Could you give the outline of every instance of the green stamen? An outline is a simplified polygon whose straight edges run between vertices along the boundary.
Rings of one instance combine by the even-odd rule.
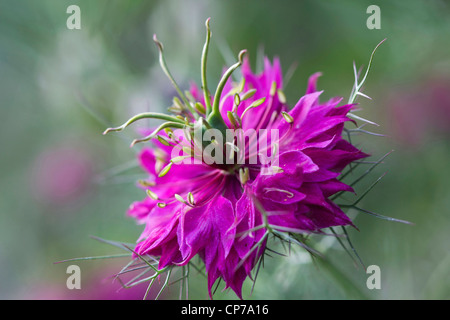
[[[242,185],[245,185],[246,183],[249,179],[249,170],[246,166],[246,168],[240,168],[239,171],[239,179]]]
[[[246,100],[250,98],[255,94],[257,90],[255,89],[251,89],[245,93],[242,97],[242,101]]]
[[[273,80],[270,91],[270,96],[274,97],[273,96],[275,95],[277,88],[277,83],[274,81]]]
[[[287,122],[291,124],[291,122],[292,124],[294,120],[293,117],[286,112],[284,111],[282,111],[282,115],[286,121]]]
[[[266,98],[264,97],[255,101],[249,106],[245,109],[241,116],[241,120],[243,118],[247,111],[251,109],[259,106],[263,104],[264,103]]]
[[[184,204],[188,204],[179,194],[175,194],[174,197],[180,202]]]
[[[204,106],[201,103],[197,102],[196,102],[194,106],[194,107],[199,113],[204,115],[205,113],[206,115],[206,110]]]
[[[278,100],[283,104],[287,103],[286,102],[286,97],[283,91],[279,89],[278,91],[277,89],[277,92]]]
[[[138,180],[138,182],[141,186],[146,187],[151,187],[155,186],[155,183],[151,181],[142,180]]]
[[[239,94],[237,92],[234,96],[234,104],[236,107],[239,106],[240,102],[241,104],[241,99]]]
[[[168,162],[170,163],[164,167],[158,175],[158,177],[164,177],[169,171],[170,170],[173,163],[172,162]]]
[[[189,204],[193,205],[195,204],[193,194],[190,192],[189,192],[187,197]]]
[[[158,198],[157,194],[150,190],[146,190],[147,195],[152,199],[154,200],[158,200]]]
[[[166,146],[174,146],[170,143],[165,139],[161,136],[157,135],[156,137],[158,141],[162,144]]]

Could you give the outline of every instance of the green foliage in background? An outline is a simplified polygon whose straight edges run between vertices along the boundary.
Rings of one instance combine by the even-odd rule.
[[[288,258],[276,255],[266,259],[252,294],[250,281],[243,290],[246,299],[450,299],[450,253],[449,249],[450,209],[450,130],[434,131],[433,123],[425,129],[411,121],[408,128],[424,137],[418,145],[405,144],[396,134],[400,124],[393,114],[393,97],[406,98],[426,86],[428,78],[450,79],[450,3],[446,1],[319,1],[267,0],[229,1],[53,0],[0,0],[0,299],[15,299],[57,297],[71,299],[75,295],[66,288],[66,265],[53,262],[76,257],[119,253],[118,249],[93,240],[90,236],[134,243],[143,228],[124,214],[130,202],[146,197],[134,184],[145,175],[137,166],[135,155],[139,147],[129,148],[134,132],[103,136],[104,129],[122,122],[140,111],[163,111],[170,105],[173,89],[159,67],[157,49],[152,40],[154,32],[165,45],[166,58],[174,76],[185,89],[192,80],[200,84],[200,59],[204,36],[204,21],[210,16],[213,33],[208,64],[208,76],[215,86],[223,67],[230,64],[240,49],[247,49],[254,68],[258,68],[262,54],[280,57],[284,73],[294,72],[284,91],[291,106],[304,93],[308,76],[320,70],[319,88],[326,90],[323,97],[342,96],[347,100],[353,84],[352,61],[358,66],[366,65],[372,49],[383,39],[388,40],[378,49],[364,92],[374,100],[357,99],[362,109],[358,114],[381,124],[369,129],[388,137],[357,136],[355,142],[375,160],[395,149],[356,190],[362,192],[383,173],[388,172],[361,204],[364,208],[383,215],[414,222],[408,225],[384,220],[359,212],[350,212],[359,230],[349,230],[349,236],[365,265],[379,264],[382,274],[382,290],[367,290],[365,269],[356,265],[335,241],[324,240],[328,264],[313,263],[299,250],[293,250]],[[74,146],[86,156],[89,174],[79,195],[57,201],[38,190],[46,180],[57,179],[64,182],[67,171],[50,171],[47,178],[39,175],[45,155]],[[120,270],[128,260],[116,259],[80,262],[85,289]],[[190,299],[207,299],[206,280],[193,271],[190,282]],[[81,8],[82,30],[68,30],[66,7],[75,3]],[[368,30],[366,9],[372,3],[381,7],[381,30]],[[423,114],[438,113],[431,102],[422,105]],[[169,289],[165,298],[177,298],[178,291]],[[218,292],[218,298],[235,298],[232,294]]]

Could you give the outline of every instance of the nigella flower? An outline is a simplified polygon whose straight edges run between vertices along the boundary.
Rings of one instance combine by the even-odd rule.
[[[279,59],[264,60],[264,69],[259,75],[253,72],[243,50],[239,55],[239,61],[224,72],[213,97],[208,90],[206,75],[206,58],[209,47],[210,33],[208,18],[207,35],[202,57],[202,88],[192,85],[188,92],[181,91],[166,66],[161,43],[154,37],[160,51],[160,63],[179,93],[170,109],[174,115],[146,113],[135,116],[123,125],[106,131],[119,131],[141,118],[152,118],[166,121],[146,136],[133,142],[154,141],[154,147],[145,147],[139,154],[140,165],[147,171],[148,178],[140,183],[147,195],[144,200],[133,202],[127,213],[146,226],[133,251],[136,257],[151,256],[159,258],[157,269],[161,270],[190,263],[195,256],[200,256],[205,265],[210,297],[215,282],[220,279],[242,299],[242,284],[249,276],[264,253],[270,233],[284,239],[290,234],[303,235],[313,233],[321,233],[323,229],[335,226],[352,226],[352,220],[329,198],[338,193],[354,191],[351,187],[339,180],[340,174],[350,163],[369,156],[342,138],[343,129],[355,104],[343,104],[339,97],[324,102],[317,87],[318,72],[310,77],[306,92],[292,108],[288,106],[283,91],[283,79]],[[232,72],[241,66],[242,82],[234,83],[230,77]],[[300,237],[292,239],[301,245]]]

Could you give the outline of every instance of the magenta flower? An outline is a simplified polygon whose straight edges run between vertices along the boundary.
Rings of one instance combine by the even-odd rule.
[[[348,114],[353,104],[341,104],[341,99],[335,98],[323,102],[319,99],[322,91],[317,91],[316,84],[319,74],[311,75],[306,92],[291,109],[287,104],[283,91],[282,71],[279,60],[275,58],[272,63],[266,58],[263,72],[257,75],[252,72],[248,59],[243,59],[243,51],[239,57],[239,62],[225,72],[213,98],[209,96],[205,75],[210,32],[207,21],[208,32],[202,60],[202,91],[194,84],[187,94],[177,88],[182,100],[175,98],[171,109],[175,116],[150,113],[136,116],[120,127],[107,131],[120,130],[142,117],[152,117],[168,121],[135,143],[155,138],[155,148],[143,148],[139,155],[140,164],[148,172],[148,179],[141,182],[141,187],[147,191],[148,197],[131,205],[127,213],[146,226],[134,250],[137,255],[159,257],[158,269],[187,265],[197,254],[203,260],[208,279],[208,290],[211,297],[213,284],[220,278],[242,299],[242,283],[249,276],[264,252],[269,234],[284,235],[288,233],[302,234],[320,233],[323,228],[352,225],[352,220],[329,198],[338,192],[353,191],[351,187],[337,179],[343,170],[350,162],[369,156],[342,138],[344,123],[350,120]],[[196,140],[194,132],[196,128],[205,133],[210,128],[225,135],[226,130],[241,130],[246,136],[247,145],[239,145],[237,136],[226,142],[216,136],[207,143]],[[232,83],[230,73],[241,65],[242,79],[241,83]],[[162,45],[155,39],[160,49],[162,66],[169,76],[162,54]],[[206,155],[212,144],[215,151]],[[212,162],[223,156],[225,160]],[[173,157],[174,152],[179,155],[183,151],[181,156]]]

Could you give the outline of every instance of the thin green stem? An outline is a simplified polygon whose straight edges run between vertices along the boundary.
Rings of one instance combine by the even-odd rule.
[[[157,46],[159,50],[159,61],[162,69],[169,79],[176,90],[178,94],[188,108],[190,104],[188,100],[184,94],[181,90],[171,74],[167,66],[163,53],[163,46],[161,42],[157,39],[156,34],[152,37]]]
[[[148,286],[144,295],[143,300],[146,300],[154,281],[155,281],[156,277],[154,278],[152,278]]]
[[[106,259],[115,258],[130,257],[130,254],[119,254],[115,255],[97,256],[74,258],[55,262],[53,263],[56,264],[62,263],[75,261],[92,260]]]
[[[210,95],[207,84],[207,75],[206,71],[207,65],[207,58],[210,42],[211,34],[210,25],[209,27],[210,18],[208,18],[205,23],[206,27],[206,38],[202,53],[201,62],[201,75],[202,87],[204,95],[204,98],[206,106],[206,115],[207,117],[212,110]]]
[[[348,104],[352,104],[355,101],[356,97],[359,93],[359,91],[365,82],[371,67],[374,55],[376,51],[381,44],[387,40],[383,39],[375,48],[372,53],[370,57],[368,65],[364,76],[362,80],[358,84],[358,78],[355,65],[354,66],[355,80],[355,84],[352,90],[352,92],[349,99]]]
[[[184,123],[174,122],[166,122],[162,124],[149,135],[143,138],[133,140],[132,144],[131,142],[131,147],[132,147],[137,143],[148,141],[154,138],[157,134],[157,133],[166,128],[177,128],[182,129],[187,125],[183,122]]]
[[[359,261],[359,262],[364,269],[365,271],[366,269],[365,265],[356,250],[351,241],[347,231],[344,226],[341,226],[341,228],[343,232],[344,233],[348,243],[351,249]]]
[[[167,273],[166,279],[164,283],[156,297],[155,300],[159,300],[158,299],[165,288],[167,287],[169,280],[170,277],[172,272],[172,268],[170,268]]]
[[[269,236],[270,232],[268,231],[266,231],[259,241],[253,245],[253,246],[241,260],[236,266],[234,270],[237,271],[245,262],[256,249],[260,247],[267,238]]]
[[[247,50],[242,50],[239,54],[238,59],[239,61],[230,67],[225,73],[222,77],[217,87],[213,102],[212,111],[209,115],[207,120],[211,124],[216,128],[222,131],[226,130],[227,127],[220,113],[220,99],[224,88],[226,83],[231,75],[238,67],[242,65],[244,56]]]
[[[355,207],[375,186],[386,174],[385,172],[384,174],[379,177],[375,182],[371,184],[367,190],[363,192],[363,193],[353,204]]]
[[[219,83],[214,97],[213,107],[213,112],[218,113],[220,112],[219,108],[220,100],[221,95],[226,83],[231,75],[237,68],[241,66],[243,62],[243,58],[247,51],[245,50],[240,51],[240,52],[238,56],[238,62],[231,66],[225,73],[221,79]]]
[[[339,283],[340,287],[345,293],[349,298],[358,299],[369,299],[369,298],[362,289],[358,286],[345,274],[334,265],[330,260],[323,258],[315,260],[321,268],[329,274],[333,279]]]
[[[149,112],[145,112],[134,116],[122,125],[118,127],[106,129],[103,133],[104,135],[110,132],[117,131],[121,131],[127,127],[131,124],[139,120],[144,119],[156,119],[174,122],[179,123],[184,123],[184,121],[178,118],[168,115],[159,113]]]

